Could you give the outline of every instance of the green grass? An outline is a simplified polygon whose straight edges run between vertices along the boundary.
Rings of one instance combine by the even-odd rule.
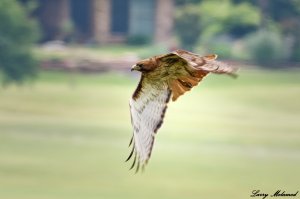
[[[130,75],[120,74],[89,75],[52,73],[42,73],[35,84],[23,87],[11,87],[0,90],[0,198],[7,199],[111,199],[128,198],[197,199],[202,198],[215,199],[250,198],[250,194],[254,188],[271,193],[278,189],[294,192],[299,190],[300,166],[300,84],[299,71],[260,71],[246,70],[240,72],[240,77],[236,80],[224,76],[212,75],[208,77],[196,88],[169,105],[164,124],[157,135],[153,154],[145,173],[135,175],[128,169],[130,164],[123,163],[131,149],[127,148],[131,133],[131,128],[128,101],[139,80]]]

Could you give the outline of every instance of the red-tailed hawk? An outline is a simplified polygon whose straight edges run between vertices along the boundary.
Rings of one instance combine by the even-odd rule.
[[[130,169],[137,165],[136,172],[139,170],[140,165],[144,167],[150,158],[155,136],[159,128],[161,127],[170,98],[174,101],[186,92],[190,90],[200,82],[204,76],[211,72],[221,74],[227,74],[235,77],[235,69],[221,62],[215,60],[217,55],[200,56],[184,50],[177,50],[168,54],[156,56],[140,61],[130,69],[142,72],[140,81],[129,102],[131,115],[131,121],[133,128],[133,135],[129,145],[133,145],[132,151],[126,161],[127,161],[134,156],[133,164]]]

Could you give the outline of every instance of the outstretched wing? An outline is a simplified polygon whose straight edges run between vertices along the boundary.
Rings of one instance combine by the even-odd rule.
[[[222,62],[216,61],[217,55],[214,54],[201,57],[201,56],[182,50],[178,50],[158,58],[166,70],[169,75],[168,79],[167,79],[169,87],[172,92],[172,100],[175,101],[178,97],[182,95],[196,85],[210,72],[220,74],[227,74],[231,76],[236,77],[236,69]]]
[[[131,120],[133,128],[133,136],[130,144],[134,145],[127,161],[134,156],[133,164],[130,169],[132,169],[137,164],[136,171],[140,170],[139,169],[140,165],[143,166],[147,163],[151,155],[152,148],[154,143],[155,135],[157,131],[162,125],[164,116],[167,108],[167,104],[170,98],[171,92],[168,88],[167,85],[163,87],[159,88],[154,87],[150,84],[145,83],[142,77],[138,86],[136,90],[133,95],[132,99],[130,99],[130,103]]]
[[[235,73],[237,69],[230,66],[225,63],[218,61],[216,61],[217,57],[217,55],[216,54],[212,54],[204,56],[200,56],[196,54],[191,53],[187,51],[182,50],[178,50],[173,52],[173,53],[177,55],[181,58],[185,60],[186,60],[188,69],[190,66],[192,70],[196,70],[198,72],[202,71],[215,73],[218,74],[227,74],[233,77],[238,77]]]

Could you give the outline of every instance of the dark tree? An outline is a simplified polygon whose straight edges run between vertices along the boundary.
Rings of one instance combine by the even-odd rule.
[[[2,79],[4,83],[13,82],[21,82],[27,78],[32,77],[36,74],[37,68],[37,63],[34,58],[32,54],[32,47],[34,43],[38,37],[38,30],[36,22],[28,17],[29,10],[26,9],[26,7],[22,6],[15,0],[1,0],[0,3],[0,71],[3,75]]]
[[[261,26],[266,27],[270,21],[275,22],[281,29],[283,34],[292,37],[294,42],[293,41],[292,52],[290,58],[291,61],[300,61],[300,36],[299,38],[300,32],[300,1],[298,0],[289,1],[285,0],[255,0],[256,3],[259,7],[263,16]]]

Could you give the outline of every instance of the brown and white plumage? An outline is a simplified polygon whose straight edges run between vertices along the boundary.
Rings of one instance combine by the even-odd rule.
[[[165,55],[155,56],[139,62],[133,66],[132,70],[136,70],[142,73],[140,81],[129,103],[130,106],[131,120],[133,128],[133,136],[130,143],[134,146],[126,162],[132,157],[134,157],[132,168],[137,164],[136,171],[147,163],[151,155],[153,145],[156,132],[161,127],[170,98],[172,95],[172,101],[174,101],[186,92],[190,90],[200,82],[204,76],[211,72],[221,74],[228,74],[235,77],[235,69],[221,62],[215,60],[217,55],[200,56],[184,50],[177,50]]]

